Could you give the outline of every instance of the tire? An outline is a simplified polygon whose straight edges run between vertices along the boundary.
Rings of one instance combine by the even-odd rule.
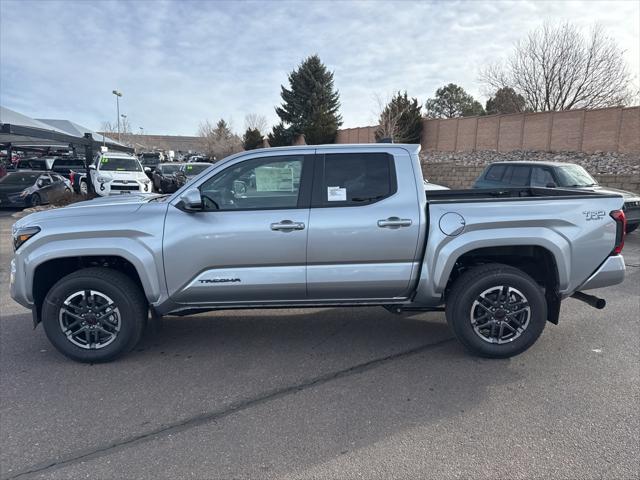
[[[632,233],[634,231],[640,226],[640,223],[636,223],[632,224],[627,224],[626,229],[626,234]]]
[[[107,268],[86,268],[65,276],[54,285],[47,294],[42,307],[42,322],[47,336],[56,349],[69,358],[81,362],[91,363],[108,362],[131,350],[140,340],[148,314],[147,302],[138,285],[123,273]],[[92,311],[99,310],[105,312],[99,321],[88,309],[93,307]],[[113,306],[105,311],[104,307],[110,300]],[[91,292],[90,299],[85,301],[87,291]],[[70,334],[63,333],[63,325]],[[81,323],[74,327],[72,322]],[[84,330],[78,333],[78,329]]]
[[[446,315],[447,321],[454,334],[467,350],[479,356],[491,358],[506,358],[522,353],[534,344],[541,334],[547,321],[547,306],[543,290],[529,275],[519,269],[501,264],[487,264],[470,269],[455,281],[446,301]],[[505,286],[508,293],[505,297]]]
[[[79,192],[80,194],[85,196],[88,195],[88,185],[86,181],[81,181],[80,183]]]
[[[41,198],[38,193],[33,193],[30,199],[30,207],[35,207],[41,205]]]

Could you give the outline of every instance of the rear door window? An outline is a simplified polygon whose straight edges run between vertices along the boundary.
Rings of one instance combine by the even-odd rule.
[[[397,187],[393,157],[386,153],[355,153],[353,154],[325,154],[323,162],[319,162],[321,169],[320,173],[321,181],[317,183],[314,202],[315,206],[350,206],[370,204],[379,201],[396,193]]]
[[[526,186],[529,184],[529,180],[530,172],[531,168],[527,166],[520,166],[512,165],[508,166],[503,178],[503,181],[511,186]]]

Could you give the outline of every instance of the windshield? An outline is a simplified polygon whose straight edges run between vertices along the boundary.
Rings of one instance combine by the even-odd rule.
[[[210,165],[188,164],[186,164],[184,169],[184,173],[188,176],[194,176],[202,172],[207,169]]]
[[[100,159],[99,170],[104,171],[142,171],[139,163],[136,159],[132,158],[120,157],[103,157]]]
[[[161,167],[161,171],[166,174],[172,174],[176,172],[180,169],[181,165],[177,164],[166,164],[168,165],[164,165]]]
[[[563,166],[557,169],[557,174],[560,187],[584,187],[597,185],[597,181],[582,167],[578,165],[566,165],[568,166]]]
[[[0,182],[4,185],[24,185],[25,187],[33,185],[36,181],[40,174],[18,173],[14,174],[10,174],[1,179],[0,178]]]
[[[160,158],[157,156],[142,156],[141,161],[142,165],[147,166],[152,165],[156,165],[160,163]]]

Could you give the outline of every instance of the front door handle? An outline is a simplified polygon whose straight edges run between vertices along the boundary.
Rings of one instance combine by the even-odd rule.
[[[301,222],[294,222],[290,220],[283,220],[277,223],[272,223],[270,226],[271,230],[278,231],[285,231],[302,230],[305,228],[305,224]]]
[[[394,228],[407,227],[412,225],[412,219],[402,219],[398,217],[391,217],[382,220],[378,220],[377,225],[382,228]]]

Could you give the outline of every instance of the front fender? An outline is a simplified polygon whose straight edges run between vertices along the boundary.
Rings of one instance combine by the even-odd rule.
[[[115,256],[123,258],[133,265],[140,279],[146,298],[150,304],[157,303],[161,298],[164,286],[160,284],[159,278],[164,278],[162,270],[162,260],[158,261],[152,249],[147,245],[133,238],[124,238],[120,235],[116,237],[107,237],[88,239],[49,240],[31,251],[23,259],[24,277],[26,298],[29,303],[33,303],[33,287],[34,275],[37,267],[50,260],[64,258],[71,258],[87,256]]]

